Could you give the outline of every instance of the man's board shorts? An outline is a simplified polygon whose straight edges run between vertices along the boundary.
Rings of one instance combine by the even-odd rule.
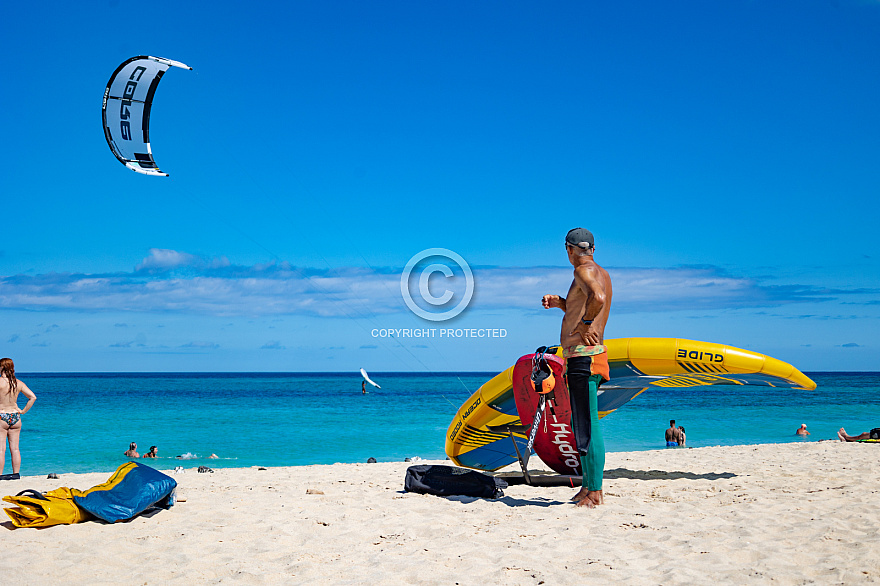
[[[589,365],[591,374],[600,375],[604,381],[610,380],[610,373],[607,355],[607,351],[605,345],[586,346],[585,344],[563,347],[563,358],[567,359],[579,357],[590,357]]]
[[[678,447],[679,444],[677,442],[673,441],[667,441],[666,443],[666,447]]]

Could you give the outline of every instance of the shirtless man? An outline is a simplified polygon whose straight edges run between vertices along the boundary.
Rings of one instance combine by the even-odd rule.
[[[542,297],[543,308],[561,308],[564,312],[560,340],[565,360],[572,415],[572,426],[582,468],[582,488],[573,498],[577,505],[591,508],[603,503],[602,483],[605,459],[604,443],[599,426],[597,403],[598,386],[609,379],[609,370],[604,342],[604,332],[611,306],[612,288],[609,273],[592,259],[595,248],[592,232],[582,228],[575,228],[566,235],[565,245],[569,261],[574,268],[574,278],[566,298],[551,294]]]
[[[676,424],[675,420],[670,420],[670,426],[665,433],[666,447],[677,447],[679,444],[680,435],[678,429],[676,428]]]
[[[139,458],[140,454],[137,451],[137,444],[133,441],[130,445],[130,449],[124,452],[124,456],[131,458]]]
[[[0,443],[2,447],[0,454],[0,475],[3,475],[5,460],[6,443],[8,443],[10,451],[13,474],[8,479],[18,479],[21,465],[21,455],[19,447],[20,434],[22,427],[22,421],[21,416],[29,411],[36,400],[36,396],[25,383],[17,379],[15,375],[14,362],[9,358],[1,358],[0,363]],[[17,406],[17,402],[19,394],[23,394],[28,400],[23,410]]]

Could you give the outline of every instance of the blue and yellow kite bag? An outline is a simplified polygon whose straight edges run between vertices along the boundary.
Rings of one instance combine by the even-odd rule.
[[[148,466],[133,461],[120,466],[106,482],[85,491],[63,487],[48,492],[40,496],[7,496],[2,499],[18,507],[4,509],[16,527],[43,527],[52,525],[77,523],[96,517],[111,523],[130,519],[153,505],[168,508],[174,504],[174,490],[178,484],[174,479]]]

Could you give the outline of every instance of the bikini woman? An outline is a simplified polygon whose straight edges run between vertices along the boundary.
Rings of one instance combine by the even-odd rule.
[[[2,475],[6,454],[6,445],[8,441],[11,456],[13,476],[18,477],[21,464],[21,456],[19,448],[19,438],[22,425],[21,415],[30,410],[36,400],[36,396],[25,383],[16,379],[13,361],[9,358],[1,358],[0,363],[0,443],[2,443],[2,458],[0,458],[0,475]],[[24,394],[28,401],[24,408],[20,409],[17,405],[18,394]]]

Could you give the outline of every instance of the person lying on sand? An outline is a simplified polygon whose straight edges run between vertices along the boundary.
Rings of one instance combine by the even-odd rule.
[[[838,432],[838,436],[841,441],[853,442],[870,439],[880,439],[880,428],[873,429],[869,432],[865,432],[857,436],[849,436],[842,427]]]

